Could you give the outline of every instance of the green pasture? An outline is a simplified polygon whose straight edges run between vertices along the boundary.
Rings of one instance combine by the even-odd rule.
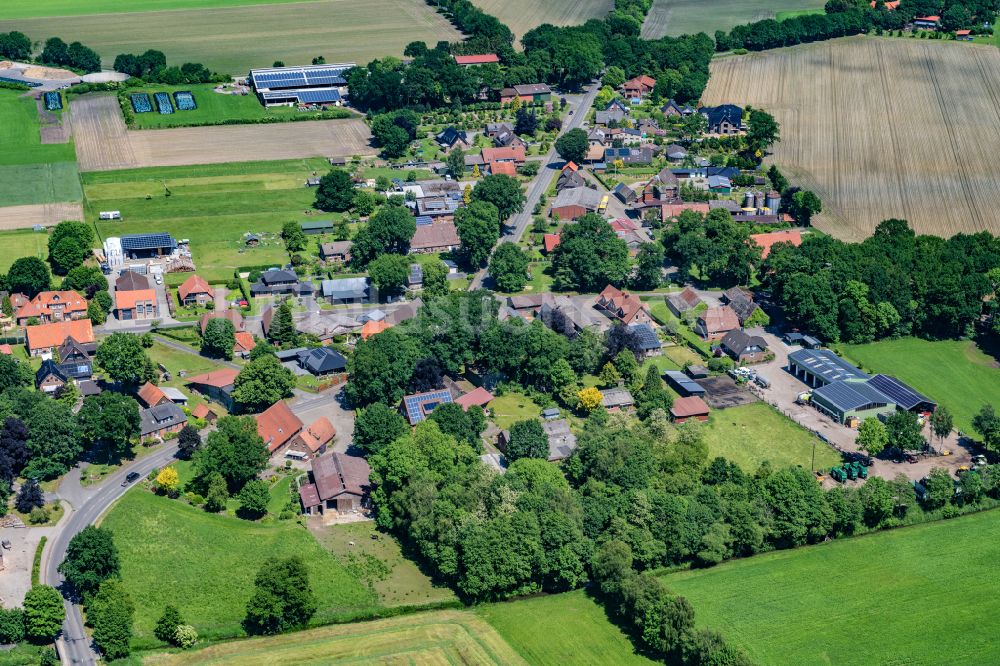
[[[13,231],[0,232],[0,272],[5,273],[16,259],[28,256],[34,256],[44,259],[48,257],[47,240],[47,234],[30,230],[17,230]]]
[[[609,621],[602,606],[580,591],[539,597],[512,602],[480,606],[477,611],[527,662],[536,666],[564,666],[568,664],[614,664],[618,666],[637,666],[658,663],[636,654],[630,639]]]
[[[41,144],[38,115],[35,100],[20,91],[0,89],[0,205],[8,206],[72,201],[79,201],[81,197],[80,183],[75,163],[75,153],[73,144]]]
[[[1000,663],[1000,645],[995,639],[1000,599],[995,593],[1000,580],[995,564],[1000,554],[1000,542],[988,536],[1000,529],[1000,511],[988,512],[787,551],[780,551],[726,563],[710,569],[684,571],[664,576],[660,579],[673,591],[687,598],[695,610],[697,624],[721,632],[728,640],[746,649],[755,665],[849,665],[890,664],[911,666],[945,664],[952,666]]]
[[[95,0],[82,3],[77,0],[8,0],[0,5],[0,19],[18,19],[36,17],[76,16],[94,14],[109,14],[122,12],[125,8],[119,0]],[[296,2],[301,0],[133,0],[127,4],[127,12],[144,12],[186,9],[202,9]]]
[[[301,113],[295,109],[287,107],[264,108],[254,94],[242,95],[221,94],[213,91],[214,84],[172,86],[154,85],[129,90],[129,94],[147,93],[152,101],[154,93],[167,92],[176,110],[171,114],[161,114],[155,111],[155,103],[153,112],[134,114],[135,129],[154,129],[201,124],[218,124],[226,121],[235,122],[256,122],[268,117],[295,116]],[[177,109],[173,93],[183,91],[192,92],[197,109],[183,111]]]
[[[816,458],[816,469],[827,468],[839,464],[841,460],[840,454],[812,434],[765,403],[759,402],[720,410],[712,410],[709,421],[703,430],[710,458],[721,456],[737,463],[748,473],[754,473],[763,461],[768,460],[775,467],[799,466],[810,470],[814,445]]]
[[[867,371],[894,375],[934,401],[947,407],[954,417],[956,429],[972,433],[972,419],[985,403],[991,403],[1000,410],[1000,370],[995,359],[982,351],[972,341],[930,341],[914,338],[905,338],[862,345],[843,345],[844,354]]]
[[[667,35],[673,36],[703,32],[711,36],[717,30],[729,31],[735,26],[765,19],[785,18],[802,13],[822,13],[824,4],[822,0],[725,0],[715,3],[706,3],[699,0],[656,0],[643,25],[642,36],[648,39],[655,39]]]
[[[316,191],[303,185],[307,177],[325,172],[329,165],[322,159],[142,169],[84,174],[85,219],[94,220],[101,237],[126,234],[165,231],[180,239],[189,238],[198,273],[208,280],[217,282],[231,279],[236,267],[281,264],[288,258],[279,234],[283,223],[292,220],[300,222],[319,218],[309,215]],[[119,222],[97,222],[99,210],[120,210],[124,220]],[[247,248],[244,237],[247,232],[261,236],[260,246]],[[325,220],[334,216],[322,214]]]
[[[166,602],[178,606],[186,621],[195,626],[202,638],[218,638],[242,635],[241,623],[247,602],[253,592],[253,581],[260,567],[279,558],[295,555],[305,560],[318,602],[318,610],[312,621],[317,624],[329,623],[350,614],[372,610],[378,606],[374,594],[351,575],[340,561],[321,547],[303,527],[292,521],[257,523],[223,515],[213,515],[181,502],[154,495],[142,489],[135,489],[127,494],[104,518],[103,525],[114,533],[122,564],[122,578],[135,604],[135,631],[137,644],[153,644],[152,629]]]

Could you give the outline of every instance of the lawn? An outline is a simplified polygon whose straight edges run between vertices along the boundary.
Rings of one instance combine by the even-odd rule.
[[[152,97],[155,92],[168,92],[175,107],[175,112],[171,114],[161,114],[154,111],[148,113],[134,114],[135,129],[162,128],[200,124],[219,124],[226,121],[235,122],[256,122],[268,117],[295,116],[301,112],[289,107],[279,107],[268,109],[262,106],[255,95],[236,95],[220,94],[213,91],[214,84],[172,86],[158,85],[145,88],[129,89],[130,94],[145,92]],[[193,93],[197,109],[182,111],[176,109],[173,92],[186,91]]]
[[[225,643],[190,652],[150,655],[143,660],[145,666],[179,666],[211,663],[217,666],[287,666],[306,664],[352,663],[357,664],[462,664],[523,666],[527,663],[517,653],[498,633],[472,611],[449,610],[414,614],[382,620],[327,627],[271,637]]]
[[[1000,554],[1000,542],[985,536],[1000,530],[1000,511],[995,511],[788,551],[782,551],[730,562],[711,569],[680,572],[662,577],[667,586],[691,601],[699,625],[718,630],[729,640],[746,649],[755,664],[837,664],[841,666],[876,664],[914,665],[923,664],[994,664],[1000,662],[1000,646],[995,639],[1000,599],[995,593],[1000,581],[995,564]]]
[[[330,166],[322,159],[295,160],[127,170],[84,174],[85,212],[87,220],[94,220],[101,237],[168,230],[177,239],[189,238],[198,274],[211,282],[230,280],[238,266],[280,265],[286,262],[288,256],[278,235],[283,223],[292,220],[307,222],[316,191],[303,186],[307,177],[325,172]],[[96,222],[99,210],[121,210],[122,222]],[[250,232],[262,237],[258,247],[246,247],[243,234]],[[320,214],[325,220],[336,216]]]
[[[427,604],[453,601],[457,598],[448,587],[435,587],[430,579],[410,560],[405,558],[399,544],[393,536],[378,532],[370,521],[328,526],[311,526],[310,531],[321,545],[336,556],[361,580],[370,583],[382,604],[390,607]]]
[[[541,408],[529,398],[523,394],[514,392],[509,392],[502,396],[499,396],[489,403],[488,408],[493,414],[493,420],[500,429],[509,429],[513,423],[523,420],[533,420],[539,418],[541,413]]]
[[[933,400],[947,407],[953,415],[956,429],[972,433],[972,418],[986,402],[1000,409],[1000,372],[997,368],[996,360],[982,351],[972,341],[929,341],[913,338],[905,338],[864,345],[843,345],[844,354],[867,371],[880,372],[896,376]]]
[[[371,611],[378,606],[374,595],[348,572],[340,562],[320,546],[303,527],[293,522],[255,523],[227,516],[212,515],[186,504],[154,495],[141,488],[128,493],[103,519],[103,526],[113,531],[122,562],[122,578],[136,606],[135,626],[136,642],[145,646],[153,643],[152,629],[166,602],[177,604],[185,619],[206,639],[239,636],[246,603],[253,591],[253,580],[260,567],[279,558],[296,555],[306,562],[319,608],[313,620],[316,624],[329,623],[353,614]]]
[[[15,230],[17,231],[0,232],[0,272],[6,273],[13,262],[20,257],[33,256],[44,259],[48,256],[47,241],[47,234],[28,230]],[[4,170],[0,166],[0,171]]]
[[[760,402],[711,412],[709,423],[704,428],[704,438],[709,450],[710,458],[721,456],[739,464],[747,472],[754,473],[764,460],[769,460],[774,467],[800,466],[810,469],[814,444],[817,469],[834,466],[841,461],[840,455],[826,444],[766,404]]]
[[[604,609],[581,591],[534,598],[515,602],[480,606],[476,611],[499,632],[502,637],[530,663],[537,666],[563,666],[567,664],[612,664],[623,666],[658,663],[634,653],[630,640],[607,619]]]
[[[40,137],[38,116],[35,100],[30,97],[21,97],[24,93],[19,91],[0,89],[0,205],[7,206],[79,201],[82,197],[76,164],[73,143],[42,145]]]

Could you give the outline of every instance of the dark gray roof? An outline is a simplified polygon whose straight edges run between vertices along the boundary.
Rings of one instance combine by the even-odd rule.
[[[171,402],[167,402],[151,408],[140,411],[141,435],[145,436],[157,431],[173,426],[177,424],[186,422],[186,417],[181,407]]]
[[[925,396],[895,377],[882,374],[878,374],[868,380],[867,385],[874,388],[889,398],[894,403],[903,409],[910,410],[920,406],[924,406],[931,409],[937,405]]]
[[[125,252],[137,251],[158,250],[166,249],[171,251],[177,247],[177,241],[167,233],[162,232],[156,233],[125,235],[120,238],[122,247]]]
[[[710,107],[702,107],[698,111],[707,117],[709,128],[716,127],[725,120],[738,127],[742,122],[742,108],[731,104],[725,104],[720,106]]]
[[[667,382],[680,392],[687,395],[703,395],[707,392],[703,387],[682,372],[669,370],[663,375]]]
[[[320,374],[330,372],[338,372],[346,369],[347,362],[343,355],[335,350],[328,347],[320,347],[303,352],[299,358],[300,365],[305,369],[314,374]]]
[[[831,351],[823,349],[800,349],[788,354],[789,361],[795,363],[815,375],[828,382],[843,380],[868,380],[870,376],[838,356]]]
[[[42,363],[35,375],[36,386],[40,385],[49,375],[53,375],[58,379],[65,383],[68,379],[66,375],[60,367],[51,359],[45,359]]]
[[[890,405],[894,404],[891,399],[867,383],[863,382],[835,381],[813,390],[814,399],[818,397],[843,412],[874,406]]]
[[[360,277],[355,278],[346,278],[334,280],[322,280],[322,296],[341,300],[359,300],[367,298],[369,294],[369,282],[368,278]]]
[[[436,135],[436,142],[449,146],[453,146],[456,142],[461,141],[467,143],[468,141],[467,136],[465,131],[459,130],[453,126],[449,126],[441,132]]]
[[[734,355],[738,357],[754,346],[763,351],[767,351],[767,344],[765,339],[760,336],[752,336],[741,330],[737,329],[728,332],[723,338],[721,342],[722,346]]]
[[[291,282],[297,282],[298,278],[296,274],[292,271],[284,270],[269,270],[261,273],[260,279],[263,284],[268,285],[281,284]]]
[[[644,351],[648,351],[656,349],[660,349],[662,345],[655,332],[649,324],[645,323],[635,323],[628,326],[629,330],[636,335],[640,348]]]

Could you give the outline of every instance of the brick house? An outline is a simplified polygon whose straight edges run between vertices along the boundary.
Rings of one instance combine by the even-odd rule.
[[[29,319],[35,318],[41,323],[48,323],[79,319],[86,317],[88,304],[85,298],[75,291],[43,291],[27,302],[22,301],[24,295],[17,294],[12,297],[12,304],[16,301],[22,304],[15,309],[15,318],[18,325],[24,326]]]
[[[38,356],[56,349],[69,337],[84,345],[93,344],[95,339],[90,319],[77,319],[25,327],[26,341],[26,347],[30,356]]]
[[[158,317],[157,296],[155,290],[150,289],[122,291],[115,293],[115,317],[122,321],[155,319]]]
[[[311,482],[300,487],[300,497],[304,512],[310,515],[322,514],[327,510],[333,510],[342,514],[358,512],[366,507],[370,490],[370,467],[364,458],[338,453],[327,455],[312,460]]]
[[[600,311],[610,318],[621,322],[626,325],[637,323],[650,323],[652,319],[645,305],[639,297],[618,289],[609,284],[598,297],[595,306]]]
[[[214,303],[214,291],[206,280],[195,274],[191,276],[178,287],[178,296],[181,304],[187,306],[195,305],[199,307],[205,307],[209,302]]]

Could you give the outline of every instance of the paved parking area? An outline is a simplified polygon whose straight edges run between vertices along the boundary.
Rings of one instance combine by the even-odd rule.
[[[298,398],[291,403],[292,411],[307,425],[311,423],[322,416],[326,416],[334,426],[337,434],[331,450],[342,453],[347,451],[351,444],[354,425],[355,412],[344,407],[343,386],[331,388],[321,393]]]

